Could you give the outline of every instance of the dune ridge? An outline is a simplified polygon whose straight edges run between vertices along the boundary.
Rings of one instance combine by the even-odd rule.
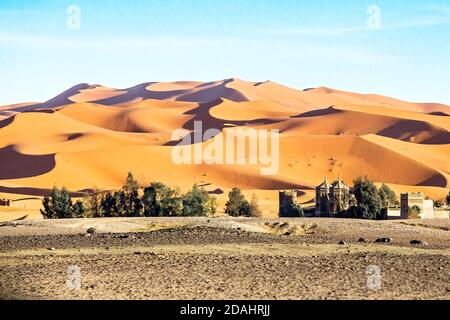
[[[339,176],[349,182],[357,177],[366,175],[377,183],[386,182],[398,191],[422,191],[432,198],[442,199],[450,186],[450,106],[434,103],[413,103],[373,94],[357,94],[323,87],[301,91],[272,82],[250,82],[237,79],[227,79],[205,83],[189,81],[163,83],[149,82],[125,89],[116,89],[98,85],[80,84],[43,103],[27,103],[0,107],[0,196],[14,196],[18,194],[38,196],[55,185],[64,186],[75,192],[96,187],[111,189],[119,187],[128,171],[132,171],[141,184],[159,181],[186,189],[194,183],[203,185],[218,196],[219,204],[225,201],[227,190],[235,186],[243,188],[248,195],[254,193],[259,196],[267,215],[274,214],[277,208],[277,190],[295,188],[301,190],[303,203],[311,203],[314,187],[326,176],[332,179]],[[171,135],[174,130],[182,128],[193,131],[195,121],[203,121],[203,131],[213,127],[222,130],[230,126],[259,129],[278,129],[280,133],[280,169],[277,175],[267,177],[261,176],[258,165],[175,165],[171,159],[171,151],[176,141],[172,141]],[[217,138],[202,143],[206,146]]]

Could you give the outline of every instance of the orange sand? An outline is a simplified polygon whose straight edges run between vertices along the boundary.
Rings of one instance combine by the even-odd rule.
[[[442,199],[450,187],[450,116],[450,107],[442,104],[417,104],[376,95],[364,95],[324,88],[299,91],[271,82],[256,83],[233,79],[207,83],[192,82],[150,83],[120,90],[98,86],[80,85],[43,104],[22,104],[0,107],[0,197],[35,199],[23,201],[21,207],[8,210],[7,217],[21,218],[28,208],[32,217],[37,215],[36,200],[55,185],[64,186],[74,192],[96,187],[111,189],[120,187],[128,171],[132,171],[142,186],[156,180],[187,190],[194,182],[205,185],[208,190],[215,192],[221,205],[226,202],[226,193],[234,186],[242,188],[249,197],[255,193],[266,216],[276,216],[279,189],[297,188],[303,191],[301,201],[306,205],[311,203],[314,195],[312,188],[328,176],[331,180],[339,176],[349,182],[359,176],[366,176],[378,183],[386,182],[397,191],[422,191],[431,198]],[[261,176],[258,165],[175,165],[171,159],[171,132],[179,128],[192,130],[194,120],[203,120],[203,129],[231,126],[280,130],[280,170],[275,176]],[[5,209],[0,211],[0,220],[7,215]]]

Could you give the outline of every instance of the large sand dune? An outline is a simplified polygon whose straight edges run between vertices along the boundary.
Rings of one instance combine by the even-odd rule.
[[[194,82],[146,83],[127,89],[115,89],[96,85],[80,84],[43,103],[28,103],[0,107],[0,197],[23,198],[42,195],[55,185],[64,186],[75,192],[97,187],[108,189],[120,187],[127,172],[132,171],[141,184],[147,184],[155,180],[186,189],[194,183],[202,184],[217,195],[221,204],[225,201],[227,191],[234,186],[243,188],[248,195],[257,193],[266,215],[275,215],[277,208],[277,190],[295,188],[303,190],[303,203],[310,203],[314,194],[310,191],[326,176],[333,180],[339,176],[349,182],[359,176],[367,176],[378,183],[386,182],[399,191],[422,191],[432,198],[439,199],[444,197],[450,187],[450,107],[442,104],[430,103],[411,103],[377,95],[364,95],[324,88],[299,91],[269,81],[256,83],[233,79],[206,83]],[[203,130],[211,128],[223,129],[230,126],[280,130],[280,171],[274,176],[261,176],[258,165],[175,165],[170,157],[175,141],[170,140],[172,132],[180,128],[194,130],[194,121],[203,121]],[[224,135],[220,135],[202,144],[207,146]]]

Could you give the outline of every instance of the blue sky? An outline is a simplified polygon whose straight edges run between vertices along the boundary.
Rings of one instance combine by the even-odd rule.
[[[100,1],[70,0],[0,0],[0,105],[26,101],[44,101],[73,85],[83,82],[96,83],[118,88],[126,88],[142,82],[188,80],[209,81],[234,77],[255,81],[272,80],[299,89],[323,86],[364,93],[378,93],[413,101],[430,101],[450,104],[450,0],[370,0],[313,0],[134,0],[126,1],[104,0]],[[73,12],[67,9],[74,4],[80,11],[80,29],[69,28],[67,21],[75,21]],[[368,24],[375,22],[382,28],[368,29]],[[367,9],[374,5],[381,15]]]

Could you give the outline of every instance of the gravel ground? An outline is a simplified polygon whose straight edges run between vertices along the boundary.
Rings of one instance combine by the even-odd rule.
[[[0,297],[11,299],[265,299],[450,299],[450,245],[447,222],[422,222],[419,226],[396,222],[365,222],[350,220],[307,220],[308,225],[317,224],[312,228],[298,228],[301,232],[284,235],[293,226],[305,226],[305,220],[287,220],[289,224],[251,220],[227,220],[225,228],[222,222],[190,221],[187,226],[167,227],[157,231],[125,233],[98,233],[88,236],[84,233],[58,234],[56,229],[41,235],[29,235],[27,231],[14,234],[5,228],[22,229],[6,225],[0,228]],[[77,266],[80,271],[80,288],[70,289],[67,285],[69,266]],[[380,287],[372,290],[367,287],[369,265],[380,269]],[[373,241],[380,237],[393,237],[393,242],[380,244]],[[412,246],[408,242],[414,239],[427,241],[428,245]],[[247,232],[261,225],[266,232]],[[357,241],[361,237],[367,240],[363,243]]]

